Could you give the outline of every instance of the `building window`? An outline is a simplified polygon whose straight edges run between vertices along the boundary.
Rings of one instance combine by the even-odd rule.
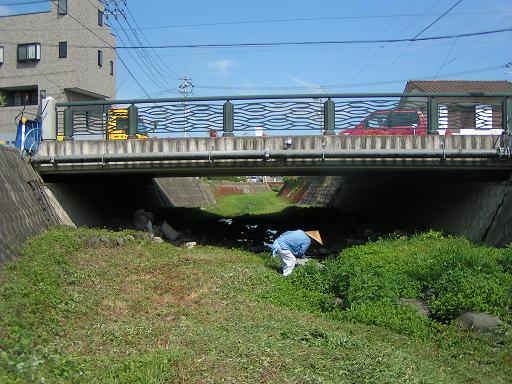
[[[110,61],[110,75],[113,76],[114,74],[114,62],[112,61]]]
[[[475,127],[478,129],[493,129],[493,109],[492,105],[475,105]]]
[[[67,13],[67,0],[58,0],[58,14],[61,15],[66,15]]]
[[[18,45],[18,62],[36,61],[40,60],[41,52],[41,48],[40,43],[33,43],[29,44],[22,44]]]
[[[0,64],[3,64],[4,62],[4,47],[2,46],[0,46]]]
[[[98,50],[98,66],[101,68],[103,65],[103,54],[102,50]]]
[[[67,42],[59,42],[59,58],[67,58]]]
[[[100,10],[98,10],[98,24],[99,26],[103,26],[104,25],[104,21],[103,16],[104,18],[104,13]]]
[[[6,104],[5,106],[17,106],[38,105],[38,92],[37,88],[29,88],[31,89],[16,90],[0,89],[0,95],[4,96]]]

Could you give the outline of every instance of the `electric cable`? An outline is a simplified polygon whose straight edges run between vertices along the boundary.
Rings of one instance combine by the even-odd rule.
[[[160,81],[159,80],[159,76],[155,73],[151,62],[147,61],[147,59],[140,50],[135,50],[135,54],[139,57],[140,60],[137,60],[129,49],[127,52],[136,65],[137,65],[144,75],[147,76],[150,81],[159,89],[163,89]],[[133,41],[129,35],[124,29],[117,18],[118,17],[114,17],[116,23],[120,26],[122,31],[130,43],[133,44]],[[124,39],[118,34],[118,38],[124,45]]]
[[[410,41],[410,42],[399,54],[380,76],[376,81],[380,81],[398,61],[415,40],[416,39],[420,38],[420,36],[434,25],[448,14],[452,10],[464,0],[459,0],[450,7],[441,15],[437,18],[421,31],[414,36]],[[438,0],[433,6],[429,7],[426,11],[430,10],[431,8],[439,3]]]
[[[105,48],[110,48],[114,50],[117,54],[117,51],[115,47],[98,35],[88,27],[80,21],[77,19],[71,14],[69,12],[66,14],[76,22],[81,25],[87,30],[95,36],[102,41],[107,44],[107,47],[102,47]],[[118,53],[117,56],[127,71],[139,87],[144,93],[149,99],[149,94],[133,74],[127,65]],[[58,5],[56,1],[57,0],[49,0],[56,5]]]
[[[140,26],[130,10],[130,9],[127,4],[126,6],[126,10],[127,8],[128,13],[134,22],[136,26],[141,33],[144,39],[151,45],[148,38],[147,37]],[[171,74],[175,76],[175,80],[179,80],[180,76],[169,67],[165,62],[157,53],[152,47],[152,51],[156,54],[156,56],[169,71]]]

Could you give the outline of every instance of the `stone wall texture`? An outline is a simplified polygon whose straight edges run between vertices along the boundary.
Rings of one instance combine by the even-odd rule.
[[[6,261],[14,259],[21,246],[28,238],[37,234],[51,225],[58,223],[58,219],[48,203],[48,200],[44,192],[44,187],[40,178],[30,165],[26,164],[20,157],[18,152],[14,150],[0,147],[0,267]]]

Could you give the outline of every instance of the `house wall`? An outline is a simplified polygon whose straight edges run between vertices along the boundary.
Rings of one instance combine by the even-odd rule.
[[[503,122],[502,117],[503,115],[502,98],[488,97],[436,97],[438,105],[447,105],[448,109],[448,128],[454,133],[458,133],[459,129],[475,128],[476,115],[475,108],[478,105],[492,105],[492,129],[502,129]],[[428,97],[408,97],[401,99],[398,105],[398,109],[419,109],[426,113]],[[412,89],[409,93],[420,93],[418,90]]]
[[[58,15],[56,4],[52,2],[49,12],[0,17],[0,23],[2,27],[0,46],[4,46],[4,63],[0,65],[0,89],[36,86],[38,95],[41,90],[46,90],[47,96],[51,96],[59,102],[69,102],[67,88],[75,88],[101,95],[105,98],[115,98],[115,80],[116,62],[115,51],[110,48],[101,48],[103,52],[103,67],[98,67],[98,46],[111,45],[115,47],[116,41],[108,26],[98,27],[98,9],[104,9],[98,0],[68,0],[68,15]],[[24,107],[0,107],[0,139],[8,139],[16,134],[14,117],[21,112]],[[22,63],[17,61],[17,45],[26,43],[41,43],[41,61]],[[67,41],[67,58],[59,58],[59,42]],[[33,114],[37,113],[37,106],[28,106],[25,111]],[[114,61],[114,76],[110,76],[110,61]],[[78,20],[92,30],[98,37],[94,35],[74,19]],[[82,48],[78,46],[92,46],[95,48]],[[84,94],[72,93],[86,98]]]

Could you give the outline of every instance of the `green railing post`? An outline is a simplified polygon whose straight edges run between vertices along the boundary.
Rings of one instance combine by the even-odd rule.
[[[128,138],[131,139],[137,138],[138,128],[138,108],[134,105],[132,104],[128,109]]]
[[[335,104],[333,100],[329,98],[329,99],[324,102],[324,134],[327,135],[334,135],[335,133],[334,128],[335,130]]]
[[[234,135],[233,130],[234,132],[234,106],[229,100],[224,103],[223,108],[223,137],[233,137]]]
[[[66,107],[64,111],[64,140],[73,140],[73,112],[71,108],[70,107]]]
[[[507,134],[511,135],[512,133],[512,97],[506,97],[503,99],[502,108],[502,128]]]
[[[439,111],[437,99],[434,97],[430,97],[428,100],[427,109],[428,107],[428,117],[427,115],[428,121],[428,133],[433,133],[437,132],[438,128],[439,118]]]

